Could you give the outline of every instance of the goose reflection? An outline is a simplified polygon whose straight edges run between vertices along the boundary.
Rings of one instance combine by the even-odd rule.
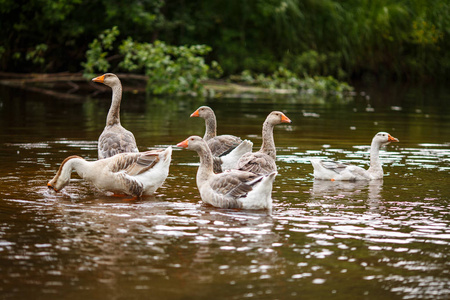
[[[383,180],[361,181],[336,181],[314,180],[311,195],[314,200],[318,200],[329,199],[333,200],[342,199],[358,200],[362,199],[367,190],[367,199],[366,203],[370,209],[376,209],[380,208],[381,197],[380,193],[382,189]]]

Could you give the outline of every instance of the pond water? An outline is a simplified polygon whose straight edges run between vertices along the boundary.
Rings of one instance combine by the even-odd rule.
[[[90,160],[97,159],[96,140],[103,129],[110,102],[110,93],[78,101],[70,101],[9,88],[0,87],[0,292],[2,299],[166,299],[448,299],[450,295],[450,174],[450,90],[396,89],[367,91],[350,100],[314,98],[297,99],[281,98],[256,99],[251,97],[213,100],[189,99],[147,99],[143,95],[125,94],[121,114],[122,124],[134,133],[141,151],[175,144],[194,134],[203,136],[204,120],[188,117],[199,105],[210,105],[217,113],[219,134],[233,134],[253,141],[255,150],[261,145],[261,126],[269,111],[282,110],[294,123],[275,127],[279,174],[275,180],[273,192],[274,205],[273,212],[218,209],[202,203],[195,185],[195,176],[199,160],[194,152],[174,148],[169,177],[153,198],[133,201],[107,196],[95,190],[74,173],[70,185],[61,193],[52,193],[46,186],[66,156],[79,155]],[[344,183],[313,180],[310,157],[337,159],[368,167],[368,147],[374,134],[379,131],[386,131],[401,141],[387,146],[381,153],[386,177],[380,182]]]

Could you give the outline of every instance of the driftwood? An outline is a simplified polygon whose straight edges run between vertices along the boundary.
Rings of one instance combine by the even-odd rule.
[[[101,84],[94,83],[82,76],[82,73],[70,73],[66,72],[60,73],[44,74],[28,73],[30,74],[10,73],[0,72],[0,84],[11,87],[15,87],[59,98],[74,100],[84,100],[88,94],[94,96],[100,93],[109,92],[110,88]],[[141,92],[145,92],[145,85],[148,77],[144,75],[130,74],[116,74],[122,79],[143,81],[133,87],[125,86],[123,91]]]
[[[66,72],[47,74],[38,74],[34,73],[24,74],[0,72],[0,84],[23,89],[65,99],[78,100],[83,100],[88,96],[96,96],[97,94],[109,92],[110,88],[103,85],[94,83],[82,76],[82,73],[70,73]],[[268,95],[294,95],[299,92],[294,89],[271,89],[244,85],[217,80],[206,80],[202,82],[209,96],[218,97],[244,97],[248,96],[256,98]],[[127,92],[145,92],[146,83],[148,79],[146,75],[132,74],[122,74],[115,74],[123,80],[133,81],[133,85],[124,85],[123,90]]]
[[[73,100],[84,100],[83,96],[75,94],[72,92],[79,90],[79,85],[74,82],[86,81],[80,74],[68,73],[44,74],[33,74],[35,73],[26,74],[10,73],[0,72],[0,77],[5,78],[0,80],[0,84],[8,86],[15,87],[59,98]],[[67,92],[61,92],[54,89],[40,86],[38,85],[45,83],[59,83],[57,84],[65,83],[72,88]]]

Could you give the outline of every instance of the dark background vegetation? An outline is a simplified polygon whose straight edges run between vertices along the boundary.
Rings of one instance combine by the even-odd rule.
[[[221,65],[225,75],[237,74],[245,70],[270,74],[282,66],[299,75],[330,75],[340,80],[363,79],[411,81],[447,81],[450,76],[450,4],[448,0],[250,0],[210,0],[206,1],[186,0],[0,0],[0,69],[9,72],[77,72],[82,70],[81,63],[85,61],[89,45],[103,30],[117,26],[120,32],[117,43],[129,37],[138,42],[150,42],[160,40],[170,45],[185,45],[204,44],[213,47],[206,60],[215,60]],[[117,54],[107,58],[112,63],[121,54]]]

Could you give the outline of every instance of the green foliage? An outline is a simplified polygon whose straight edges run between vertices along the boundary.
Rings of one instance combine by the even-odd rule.
[[[286,54],[283,58],[283,64],[286,68],[290,68],[293,72],[300,76],[311,76],[323,74],[335,74],[336,78],[343,79],[347,77],[347,73],[343,70],[340,64],[342,57],[339,53],[332,52],[326,53],[319,53],[314,50],[309,50],[296,55],[290,53]]]
[[[106,72],[110,69],[110,65],[107,59],[109,51],[113,50],[113,44],[117,37],[120,33],[116,25],[112,28],[106,30],[100,34],[98,39],[94,39],[89,45],[89,49],[86,51],[86,55],[87,61],[82,63],[82,65],[84,68],[84,73],[83,75],[87,78],[93,78],[95,71]]]
[[[400,78],[407,79],[450,78],[450,53],[444,49],[450,49],[450,2],[443,0],[375,0],[313,0],[301,1],[297,0],[225,1],[206,1],[192,0],[188,2],[180,0],[167,2],[171,14],[184,22],[179,23],[179,32],[184,34],[175,37],[181,42],[202,40],[213,46],[215,58],[222,64],[225,73],[232,74],[247,69],[256,72],[273,73],[281,64],[299,75],[332,76],[339,79],[360,78],[366,73],[379,78]]]
[[[241,76],[232,76],[233,79],[244,83],[259,86],[261,86],[272,89],[294,89],[302,93],[326,95],[333,94],[341,97],[353,91],[353,88],[344,82],[341,82],[330,76],[325,77],[321,76],[307,77],[303,79],[299,78],[295,73],[280,66],[273,74],[269,75],[260,74],[254,75],[248,70],[244,70],[241,74]]]
[[[118,53],[121,59],[117,66],[120,69],[131,72],[139,72],[148,75],[148,91],[153,94],[173,94],[200,93],[204,90],[200,80],[208,79],[208,73],[215,76],[221,76],[221,66],[213,60],[211,69],[205,62],[203,56],[207,55],[211,50],[210,46],[203,45],[181,46],[173,46],[157,40],[153,43],[141,43],[135,41],[130,37],[121,42],[118,48]],[[111,29],[106,30],[99,35],[98,39],[94,39],[86,53],[87,61],[82,64],[84,68],[84,76],[87,78],[92,78],[95,72],[105,72],[110,71],[112,67],[108,59],[115,50],[113,45],[119,32],[116,26]]]
[[[43,57],[45,52],[48,48],[46,44],[39,44],[33,49],[27,52],[26,56],[26,60],[28,61],[32,61],[32,63],[37,64],[44,64],[45,61]]]
[[[250,70],[254,73],[274,74],[280,65],[295,73],[298,77],[331,76],[343,80],[363,78],[368,75],[373,78],[384,79],[422,80],[439,79],[446,81],[450,78],[450,26],[450,2],[446,0],[265,0],[252,1],[232,0],[225,1],[181,0],[130,0],[126,1],[92,0],[0,0],[0,43],[1,47],[0,68],[5,71],[23,72],[38,71],[78,71],[88,49],[86,70],[105,69],[108,64],[114,65],[108,50],[97,36],[107,28],[117,27],[121,29],[116,38],[118,42],[130,37],[136,42],[151,44],[158,40],[168,45],[209,45],[213,50],[203,57],[207,61],[219,61],[225,75],[238,74],[244,70]],[[93,61],[96,56],[100,62]]]
[[[156,31],[166,26],[163,15],[160,10],[165,0],[131,0],[125,1],[95,0],[0,0],[0,27],[2,31],[0,38],[0,44],[4,49],[3,54],[0,58],[0,69],[5,71],[22,72],[34,72],[79,71],[81,63],[84,59],[89,43],[107,28],[118,26],[124,36],[132,36],[136,39],[146,39],[153,36]],[[42,45],[48,47],[43,51]]]
[[[204,90],[200,82],[207,78],[209,67],[205,62],[203,56],[207,55],[211,50],[210,46],[203,45],[181,46],[172,46],[160,41],[156,41],[153,43],[138,43],[129,38],[120,45],[120,52],[124,57],[123,61],[118,65],[123,69],[130,71],[143,71],[149,77],[147,87],[148,91],[153,94],[171,94],[200,93]]]
[[[0,60],[3,55],[4,55],[5,51],[5,47],[1,46],[0,47]]]

